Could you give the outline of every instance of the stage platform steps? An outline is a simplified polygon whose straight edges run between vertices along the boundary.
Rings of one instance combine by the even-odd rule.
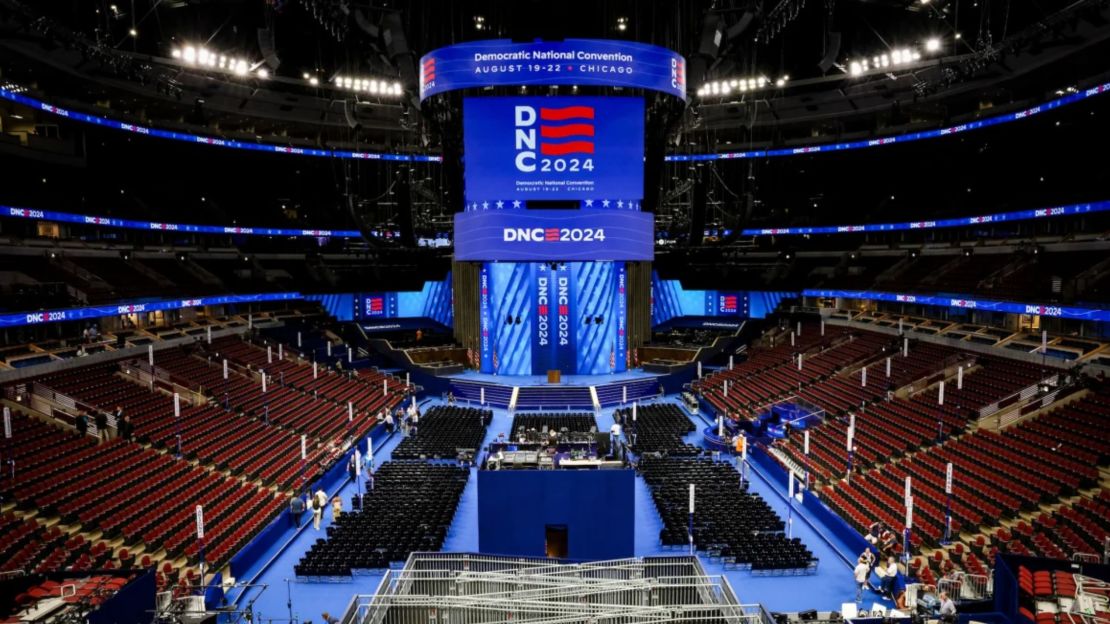
[[[658,397],[659,379],[654,377],[651,377],[605,384],[595,386],[600,404],[604,407],[622,404],[623,393],[622,388],[627,388],[627,402],[633,402],[641,399]]]
[[[465,401],[475,404],[480,403],[483,387],[485,390],[485,403],[493,407],[508,408],[513,390],[511,385],[456,379],[451,379],[451,386],[452,392],[458,400]]]
[[[520,410],[563,409],[593,409],[593,403],[589,386],[559,386],[529,386],[521,387],[518,395],[516,408]]]

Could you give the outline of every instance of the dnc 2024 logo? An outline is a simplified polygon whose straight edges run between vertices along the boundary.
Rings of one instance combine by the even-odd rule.
[[[517,170],[524,173],[541,172],[568,172],[593,171],[594,165],[592,156],[595,151],[595,110],[593,106],[573,105],[558,107],[539,107],[519,105],[514,107],[514,139],[516,154],[514,163]]]

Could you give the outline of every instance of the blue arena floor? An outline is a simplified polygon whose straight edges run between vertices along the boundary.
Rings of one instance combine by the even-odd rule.
[[[855,592],[851,568],[844,558],[854,560],[854,555],[820,523],[803,518],[796,507],[793,516],[793,535],[801,538],[820,560],[817,573],[809,576],[756,577],[745,571],[724,570],[723,565],[701,558],[709,574],[724,575],[743,603],[761,602],[771,611],[839,610],[842,603],[855,601]],[[319,533],[309,527],[298,534],[287,549],[280,553],[255,582],[268,586],[265,590],[248,590],[239,602],[240,608],[253,599],[257,622],[288,620],[287,591],[291,594],[294,617],[300,621],[307,619],[318,621],[323,610],[340,617],[354,595],[373,593],[383,574],[357,576],[347,582],[308,582],[295,580],[293,567],[332,520],[328,513]],[[645,481],[637,477],[635,496],[635,555],[677,555],[685,552],[661,548],[658,537],[662,524]],[[478,497],[476,471],[474,467],[443,548],[446,552],[474,552],[478,550]],[[784,520],[790,516],[785,493],[774,488],[770,481],[749,467],[750,489],[760,494]],[[487,432],[486,445],[512,424],[506,410],[495,408],[493,422]],[[375,455],[376,465],[388,460],[400,437],[396,435],[382,443]],[[698,429],[686,438],[692,444],[701,444],[704,420],[693,417]],[[598,425],[602,431],[611,423],[613,408],[603,410]],[[890,607],[890,603],[871,593],[863,598],[868,609],[874,601]],[[355,489],[353,484],[346,484],[340,492],[347,506]],[[275,544],[272,551],[277,554],[280,544]]]

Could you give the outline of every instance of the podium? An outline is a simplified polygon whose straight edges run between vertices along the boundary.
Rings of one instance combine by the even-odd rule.
[[[557,384],[561,383],[561,370],[557,369],[549,369],[547,372],[547,382],[550,384]]]

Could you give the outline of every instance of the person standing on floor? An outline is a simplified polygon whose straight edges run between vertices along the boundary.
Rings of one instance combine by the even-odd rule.
[[[124,416],[122,420],[117,422],[117,431],[119,437],[126,441],[131,440],[133,431],[131,422],[129,416]]]
[[[81,438],[83,438],[87,435],[88,427],[88,417],[84,413],[78,415],[75,422],[75,426],[78,433]]]
[[[905,577],[898,567],[896,563],[891,566],[893,570],[893,576],[890,589],[892,598],[895,603],[895,608],[901,611],[906,611],[906,592],[907,586]]]
[[[323,490],[318,490],[313,497],[312,502],[313,524],[314,530],[319,530],[324,510],[327,504],[327,498]]]
[[[619,447],[622,430],[621,424],[618,422],[614,422],[610,429],[611,445],[612,452],[614,457],[619,457]]]
[[[342,502],[341,498],[338,494],[333,496],[331,500],[331,504],[333,516],[333,522],[338,519],[342,511]]]
[[[108,441],[108,434],[107,415],[101,411],[98,410],[94,418],[97,430],[96,433],[99,441]]]
[[[864,589],[868,586],[868,580],[870,573],[870,568],[866,560],[861,556],[858,560],[853,572],[856,589],[856,604],[861,602]]]

